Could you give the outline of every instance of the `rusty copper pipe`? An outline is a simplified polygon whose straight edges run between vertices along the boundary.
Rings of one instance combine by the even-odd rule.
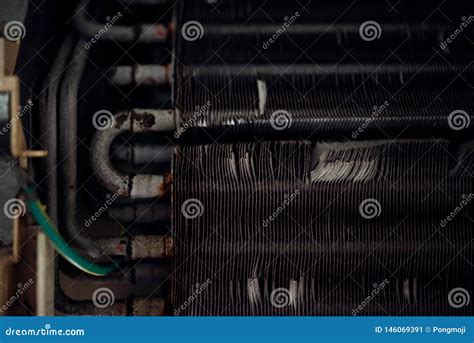
[[[77,13],[74,18],[74,22],[77,29],[86,41],[84,44],[87,49],[100,40],[104,40],[113,41],[121,43],[136,43],[134,42],[150,43],[163,42],[167,40],[170,35],[170,27],[159,23],[153,24],[141,24],[125,26],[120,24],[122,13],[119,11],[105,23],[97,23],[90,20],[87,12],[89,0],[82,0],[79,4]]]
[[[131,66],[119,66],[112,68],[109,73],[109,78],[115,85],[122,86],[149,86],[170,85],[173,75],[173,69],[171,65],[135,65]]]
[[[130,258],[133,260],[138,260],[148,258],[172,258],[173,254],[173,240],[171,236],[153,235],[137,235],[129,238],[124,237],[122,238],[106,238],[98,240],[98,245],[111,256],[128,256],[127,251],[130,251]]]
[[[175,129],[175,112],[170,110],[142,109],[135,109],[130,111],[116,114],[113,118],[111,126],[102,130],[98,130],[93,139],[91,147],[91,161],[92,167],[99,181],[111,192],[135,199],[140,198],[152,198],[162,196],[165,192],[170,179],[170,175],[150,175],[146,174],[132,175],[125,175],[116,170],[112,164],[109,155],[110,148],[113,140],[121,134],[128,132],[135,133],[157,132],[170,131]]]

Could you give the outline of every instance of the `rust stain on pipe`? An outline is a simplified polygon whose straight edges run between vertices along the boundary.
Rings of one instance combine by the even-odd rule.
[[[154,114],[145,112],[143,113],[132,112],[132,120],[136,122],[137,122],[139,128],[142,128],[142,130],[146,130],[151,128],[155,125],[156,121],[156,118]]]
[[[171,172],[167,172],[169,173],[165,173],[164,177],[163,182],[160,186],[160,193],[163,194],[167,193],[170,188],[171,188],[173,181],[173,176]]]

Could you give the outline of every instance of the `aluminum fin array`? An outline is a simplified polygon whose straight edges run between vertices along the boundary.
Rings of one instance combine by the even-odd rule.
[[[180,0],[177,11],[174,99],[184,139],[175,149],[173,161],[172,222],[175,252],[172,301],[176,315],[473,315],[474,276],[474,221],[473,144],[474,103],[472,99],[474,22],[474,4],[456,0],[448,4],[425,1],[400,1],[395,4],[377,1],[324,1],[244,0],[202,1]]]
[[[473,161],[472,151],[460,165],[453,158],[445,141],[402,141],[394,144],[375,142],[360,144],[312,144],[308,142],[282,142],[192,146],[183,146],[176,149],[174,165],[175,181],[173,194],[175,243],[174,305],[189,304],[180,314],[185,315],[384,315],[458,315],[474,313],[472,305],[457,309],[449,305],[448,296],[450,290],[460,287],[472,292],[474,284],[474,233],[472,229],[474,202],[473,179],[465,167]],[[357,310],[364,303],[363,310]]]
[[[474,4],[459,5],[457,1],[438,7],[430,2],[399,1],[393,10],[378,1],[230,1],[183,1],[178,4],[179,22],[177,30],[176,85],[176,104],[182,122],[192,126],[220,132],[224,130],[236,131],[248,134],[272,131],[275,113],[284,110],[291,123],[286,131],[306,138],[310,135],[324,134],[352,136],[358,127],[368,120],[374,122],[357,138],[409,131],[428,136],[433,133],[452,134],[448,119],[449,114],[461,108],[465,111],[466,120],[473,121],[474,106],[471,100],[472,82],[474,71],[472,64],[472,45],[474,30],[469,24],[474,18],[468,14],[473,12]],[[196,118],[196,105],[201,107],[209,102],[213,104]],[[462,32],[457,39],[450,41],[451,33],[459,33],[459,26]],[[472,132],[472,127],[467,127],[465,133]]]

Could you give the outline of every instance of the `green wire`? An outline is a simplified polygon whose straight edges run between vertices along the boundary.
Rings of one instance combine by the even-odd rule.
[[[59,254],[77,268],[89,274],[97,276],[104,276],[115,270],[118,266],[120,262],[119,260],[106,264],[97,264],[88,260],[76,252],[63,238],[54,227],[51,220],[45,211],[41,203],[36,198],[34,190],[29,185],[26,189],[27,201],[27,205],[32,215],[43,232],[49,239]]]

